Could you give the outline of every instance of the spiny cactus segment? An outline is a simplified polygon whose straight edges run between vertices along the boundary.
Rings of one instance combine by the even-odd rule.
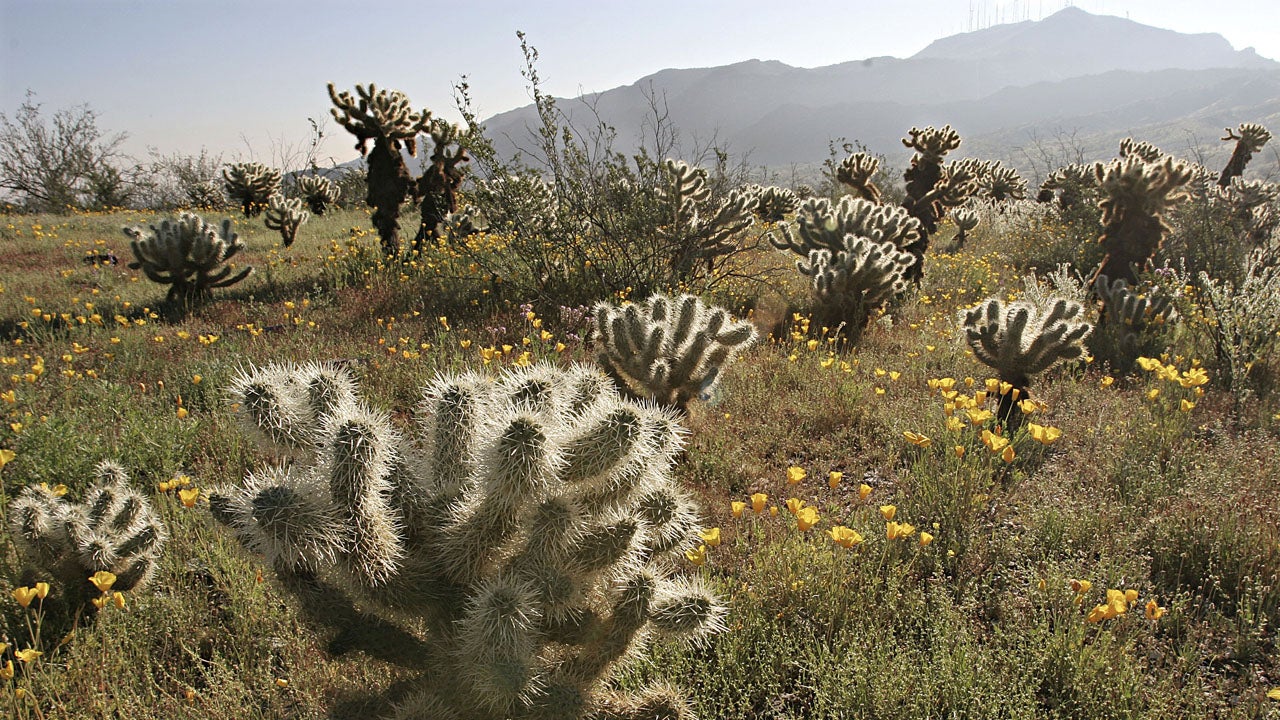
[[[183,212],[177,220],[165,219],[159,226],[151,225],[149,234],[138,227],[123,227],[123,233],[130,238],[135,260],[128,265],[132,269],[140,269],[154,282],[171,285],[166,301],[193,302],[207,297],[213,288],[232,286],[251,274],[253,268],[248,266],[233,274],[233,267],[225,264],[246,246],[231,229],[232,220],[226,218],[217,231],[197,214]]]
[[[1147,163],[1156,163],[1169,156],[1165,152],[1150,142],[1136,140],[1131,137],[1126,137],[1119,144],[1119,158],[1135,157]]]
[[[345,91],[338,93],[330,82],[327,90],[334,107],[331,111],[336,121],[356,137],[356,148],[368,161],[366,202],[373,210],[372,221],[379,234],[385,256],[396,256],[401,252],[398,225],[399,209],[414,187],[412,178],[400,151],[403,144],[411,156],[417,152],[416,135],[429,130],[433,122],[429,111],[412,112],[408,97],[400,91],[380,89],[372,83],[367,87],[356,85],[356,97]],[[374,142],[371,152],[367,146],[370,140]]]
[[[262,212],[271,196],[280,192],[281,184],[281,171],[256,162],[242,162],[230,165],[223,170],[226,193],[233,201],[240,203],[244,215],[251,218]]]
[[[338,202],[341,194],[338,185],[325,176],[312,174],[297,177],[296,185],[298,193],[307,204],[311,212],[317,216],[324,216],[328,206]]]
[[[287,199],[282,195],[273,195],[269,200],[264,215],[264,223],[267,228],[280,232],[284,246],[289,247],[294,242],[298,230],[310,217],[310,213],[304,209],[303,201],[297,198]]]
[[[819,303],[819,321],[830,327],[843,327],[842,335],[847,339],[854,339],[860,335],[874,312],[907,289],[906,272],[916,262],[914,257],[897,249],[891,242],[878,243],[863,237],[849,234],[844,237],[844,248],[837,253],[825,248],[811,251],[808,259],[797,261],[797,270],[810,278],[810,285]]]
[[[778,222],[784,219],[786,215],[795,211],[799,203],[796,193],[786,188],[775,186],[748,185],[743,192],[756,200],[755,214],[762,220],[768,222]]]
[[[1226,166],[1219,176],[1217,184],[1221,187],[1227,187],[1233,179],[1242,175],[1248,163],[1254,154],[1258,153],[1272,137],[1270,131],[1260,124],[1252,123],[1241,123],[1235,133],[1229,128],[1225,129],[1226,134],[1221,140],[1226,141],[1236,141],[1236,145]]]
[[[1098,204],[1102,211],[1103,231],[1100,242],[1107,253],[1097,274],[1137,284],[1137,273],[1145,269],[1171,229],[1164,219],[1164,214],[1187,196],[1181,189],[1192,179],[1193,171],[1189,165],[1168,156],[1153,164],[1133,155],[1104,164],[1099,163],[1094,166],[1094,175],[1102,197]]]
[[[704,305],[696,296],[684,295],[675,298],[659,293],[641,303],[619,307],[603,301],[594,308],[595,327],[594,338],[600,347],[599,362],[621,390],[652,399],[665,406],[683,410],[692,399],[711,393],[723,370],[736,355],[756,341],[757,333],[750,323],[736,320],[724,309]]]
[[[796,214],[793,232],[791,223],[781,225],[778,233],[770,233],[769,240],[776,248],[793,252],[803,258],[808,258],[811,251],[825,248],[835,253],[844,250],[844,237],[850,234],[880,243],[889,242],[901,251],[914,255],[919,251],[921,240],[920,223],[902,208],[845,196],[835,205],[825,198],[813,198],[803,202]]]
[[[1101,274],[1095,281],[1094,290],[1103,305],[1098,325],[1090,340],[1093,355],[1119,373],[1127,372],[1138,357],[1159,354],[1161,349],[1154,346],[1154,338],[1148,330],[1153,326],[1162,325],[1172,313],[1172,296],[1161,287],[1147,286],[1140,290],[1132,288],[1122,278],[1113,280]]]
[[[1084,201],[1087,193],[1091,195],[1096,186],[1097,181],[1092,165],[1070,164],[1050,172],[1042,184],[1036,201],[1050,203],[1056,195],[1059,207],[1063,211],[1070,211]]]
[[[70,604],[78,606],[101,594],[88,578],[98,571],[111,572],[117,577],[111,589],[123,592],[142,588],[152,576],[167,536],[165,529],[146,498],[131,487],[126,471],[115,462],[104,461],[95,468],[95,481],[81,503],[70,502],[43,485],[26,487],[8,509],[11,536],[27,563],[41,573],[46,573],[56,581]]]
[[[1082,357],[1084,353],[1083,341],[1094,328],[1085,321],[1083,304],[1062,298],[1049,298],[1044,306],[1021,301],[1008,304],[993,296],[977,306],[959,313],[966,340],[979,361],[995,369],[1001,381],[1009,383],[1013,391],[1001,395],[997,414],[1001,423],[1011,430],[1020,426],[1023,415],[1015,410],[1017,401],[1029,398],[1030,379],[1061,361]]]
[[[848,187],[855,197],[875,203],[880,203],[882,199],[881,191],[872,180],[879,167],[880,162],[879,158],[864,152],[857,152],[848,156],[837,169],[836,177],[837,181]]]
[[[1022,200],[1026,198],[1027,184],[1014,168],[1004,167],[999,161],[988,165],[985,172],[977,180],[978,195],[999,202],[1007,200]]]
[[[613,668],[654,635],[695,640],[723,628],[724,607],[700,581],[672,577],[675,560],[698,541],[697,508],[671,477],[683,433],[672,413],[619,399],[605,376],[579,365],[564,371],[540,364],[492,378],[475,374],[441,376],[425,389],[413,430],[399,427],[359,399],[350,378],[309,393],[321,369],[276,366],[245,372],[230,391],[252,433],[291,453],[293,464],[257,470],[243,485],[211,492],[210,510],[283,574],[316,573],[341,581],[367,603],[394,616],[418,616],[429,623],[430,647],[421,662],[449,682],[425,686],[396,709],[394,718],[466,718],[475,720],[581,718],[624,701],[601,691]],[[625,701],[631,706],[655,705],[667,689],[655,686]]]
[[[949,249],[953,252],[962,250],[967,240],[967,233],[975,229],[980,224],[980,216],[973,208],[961,207],[951,213],[951,218],[957,228],[957,233],[953,240]]]
[[[191,208],[205,210],[221,210],[226,206],[227,200],[224,184],[215,180],[207,180],[193,184],[186,189],[187,199]]]

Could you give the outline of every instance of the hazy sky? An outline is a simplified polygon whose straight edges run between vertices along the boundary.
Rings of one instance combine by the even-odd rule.
[[[987,0],[827,0],[791,2],[772,0],[504,0],[500,1],[326,0],[0,0],[0,111],[11,116],[30,89],[47,112],[87,102],[99,115],[100,128],[129,133],[128,152],[144,158],[149,146],[163,153],[196,153],[203,147],[228,159],[273,160],[273,148],[296,145],[309,138],[308,118],[328,119],[327,82],[345,89],[370,81],[406,92],[415,105],[454,120],[451,85],[466,73],[482,117],[529,103],[515,31],[524,30],[541,55],[538,71],[551,94],[567,96],[629,84],[659,69],[716,66],[753,58],[779,60],[794,66],[813,67],[876,56],[908,57],[936,38],[1003,21],[1038,19],[1070,4],[1095,13],[1125,16],[1142,23],[1187,32],[1218,32],[1238,49],[1253,45],[1265,57],[1280,58],[1280,4],[1273,0],[1206,1],[1202,0]],[[343,161],[356,156],[347,133],[329,118],[323,157]]]

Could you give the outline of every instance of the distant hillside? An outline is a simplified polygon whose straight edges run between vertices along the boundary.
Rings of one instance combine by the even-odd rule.
[[[856,139],[898,163],[907,155],[899,140],[912,125],[951,123],[964,135],[963,151],[1026,166],[1023,148],[1067,134],[1092,157],[1112,156],[1119,137],[1136,134],[1176,151],[1191,138],[1214,142],[1224,127],[1248,120],[1280,127],[1280,63],[1260,57],[1251,49],[1237,51],[1219,34],[1182,34],[1070,7],[1042,20],[1003,25],[937,40],[911,58],[872,58],[812,69],[796,68],[777,61],[752,60],[715,68],[662,70],[624,87],[559,102],[559,106],[576,124],[592,124],[596,112],[616,129],[621,150],[633,147],[651,116],[650,93],[664,100],[671,121],[682,131],[687,145],[715,136],[734,153],[748,153],[751,165],[779,167],[817,163],[826,157],[830,138]],[[531,105],[488,118],[486,128],[504,153],[532,145],[527,134],[537,119]]]

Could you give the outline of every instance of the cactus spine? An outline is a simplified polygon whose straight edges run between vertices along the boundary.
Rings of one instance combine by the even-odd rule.
[[[72,503],[43,486],[28,486],[13,503],[8,510],[11,536],[29,564],[49,574],[59,584],[69,603],[74,606],[85,604],[100,593],[89,581],[89,577],[100,570],[116,574],[113,590],[126,591],[143,588],[153,574],[167,534],[146,498],[130,487],[127,473],[116,463],[104,461],[95,468],[95,481],[81,503]]]
[[[243,162],[230,165],[223,170],[226,193],[233,201],[240,203],[245,216],[251,218],[262,212],[271,196],[280,192],[281,184],[281,175],[280,171],[255,162]]]
[[[165,219],[159,226],[151,225],[149,234],[137,227],[123,227],[124,234],[129,237],[136,260],[128,265],[132,269],[140,269],[154,282],[171,285],[166,300],[188,303],[206,298],[213,288],[230,286],[250,275],[253,269],[250,265],[232,275],[232,266],[222,266],[246,246],[231,229],[232,220],[226,218],[217,231],[198,215],[183,212],[177,220]]]
[[[373,208],[372,221],[379,234],[384,253],[389,257],[400,255],[398,222],[400,206],[409,195],[413,181],[400,151],[403,144],[411,156],[416,155],[417,147],[416,136],[431,126],[431,115],[429,111],[412,112],[408,97],[399,91],[388,91],[371,84],[367,87],[356,85],[358,99],[345,90],[339,94],[330,82],[327,87],[333,107],[331,112],[336,121],[357,138],[355,147],[368,161],[366,204]],[[367,145],[371,139],[374,144],[371,152]]]
[[[297,198],[287,199],[282,195],[277,194],[270,198],[264,214],[264,223],[267,228],[280,232],[284,246],[289,248],[295,239],[298,228],[309,219],[310,213],[303,209],[303,201]]]
[[[711,268],[716,259],[733,252],[736,247],[735,237],[754,223],[752,212],[758,205],[758,196],[742,190],[734,190],[723,202],[712,204],[711,191],[707,184],[707,171],[679,160],[667,159],[662,165],[665,184],[657,189],[655,195],[660,204],[663,221],[656,232],[668,249],[668,263],[672,279],[689,280],[697,274],[700,262]]]
[[[1104,226],[1100,241],[1107,253],[1097,275],[1137,284],[1137,273],[1145,269],[1171,229],[1164,219],[1165,212],[1187,197],[1180,189],[1191,180],[1194,171],[1186,164],[1168,156],[1156,162],[1148,162],[1136,153],[1107,164],[1098,163],[1094,167],[1094,176],[1103,198],[1098,202]]]
[[[1236,140],[1236,144],[1228,162],[1218,179],[1218,185],[1225,188],[1229,186],[1233,178],[1241,176],[1253,155],[1261,150],[1271,138],[1271,134],[1264,126],[1254,123],[1242,123],[1237,128],[1238,135],[1229,128],[1225,129],[1226,134],[1221,140],[1226,141]]]
[[[321,175],[305,175],[297,177],[296,185],[297,191],[305,201],[314,215],[321,216],[325,214],[328,205],[336,203],[340,197],[340,191],[337,185],[328,178]]]
[[[673,482],[670,469],[683,435],[672,414],[620,400],[602,375],[578,366],[565,372],[540,365],[494,379],[471,374],[441,377],[425,389],[414,439],[356,397],[352,380],[317,382],[318,367],[277,366],[245,373],[231,390],[247,427],[292,454],[294,464],[255,472],[244,485],[211,493],[210,509],[250,547],[265,553],[284,578],[317,573],[341,580],[364,600],[393,614],[423,617],[432,630],[423,665],[449,683],[432,682],[395,710],[395,719],[456,717],[483,720],[584,717],[615,698],[597,694],[613,667],[653,634],[694,639],[721,628],[724,609],[701,583],[671,578],[674,560],[698,538],[697,507]],[[634,697],[637,706],[662,687]]]
[[[598,360],[621,391],[651,398],[660,404],[681,410],[692,400],[713,390],[724,368],[743,350],[755,341],[757,332],[750,323],[735,320],[722,308],[705,306],[696,296],[684,295],[674,298],[658,293],[642,303],[619,307],[606,303],[596,304],[594,338],[600,348]]]
[[[960,318],[968,344],[979,361],[995,369],[1001,381],[1009,383],[1014,391],[1000,395],[997,417],[1011,431],[1022,423],[1022,414],[1015,411],[1017,400],[1028,399],[1031,377],[1044,371],[1061,361],[1079,358],[1084,354],[1083,340],[1092,332],[1092,326],[1085,322],[1083,305],[1063,298],[1050,298],[1043,306],[1020,301],[1007,305],[998,298],[992,297],[975,307],[960,312]]]
[[[756,200],[755,213],[757,217],[766,222],[780,222],[786,215],[795,211],[799,203],[796,193],[786,188],[775,186],[767,186],[751,185],[744,188],[744,192]]]
[[[939,129],[931,126],[921,129],[913,127],[909,133],[910,137],[902,140],[904,145],[916,151],[904,176],[906,183],[906,198],[903,204],[909,215],[919,221],[920,243],[910,251],[917,261],[908,271],[908,279],[917,284],[923,279],[924,255],[932,235],[936,233],[940,219],[945,215],[947,207],[960,204],[975,188],[975,176],[970,168],[945,168],[942,163],[947,153],[958,148],[961,142],[959,134],[948,125]]]

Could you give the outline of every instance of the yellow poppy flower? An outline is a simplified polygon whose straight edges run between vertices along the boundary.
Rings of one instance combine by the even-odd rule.
[[[16,458],[16,454],[13,450],[7,449],[0,449],[0,469]]]
[[[1033,423],[1028,423],[1027,427],[1029,433],[1033,439],[1045,445],[1049,445],[1059,439],[1062,431],[1058,428],[1049,426],[1043,426]]]
[[[1158,620],[1166,613],[1166,608],[1159,606],[1154,599],[1147,601],[1144,609],[1146,618],[1149,620],[1154,621]]]
[[[89,576],[89,580],[99,591],[104,593],[108,592],[116,580],[116,575],[108,571],[96,571],[93,575]]]
[[[1126,603],[1131,604],[1137,601],[1139,597],[1139,592],[1134,589],[1126,589],[1123,594]]]
[[[863,537],[856,531],[850,528],[843,526],[834,526],[826,532],[836,544],[847,549],[863,542]]]
[[[945,426],[948,431],[955,432],[961,432],[965,426],[963,422],[958,417],[951,416],[946,419]]]
[[[925,547],[932,543],[934,539],[934,535],[930,533],[922,531],[920,534],[919,541],[920,546]]]
[[[815,508],[811,507],[803,507],[796,513],[798,528],[801,532],[806,531],[813,527],[819,521],[819,516]]]
[[[964,459],[966,452],[966,447],[958,445],[954,447],[954,453],[957,458]]]
[[[1150,401],[1155,400],[1159,396],[1160,392],[1160,388],[1153,388],[1146,393],[1146,399]]]
[[[719,527],[714,527],[700,531],[700,535],[703,540],[708,546],[713,548],[718,547],[721,543],[721,531]]]
[[[1148,372],[1162,368],[1163,364],[1157,359],[1146,357],[1138,357],[1135,362],[1144,370]]]
[[[1086,617],[1086,621],[1090,623],[1098,623],[1107,618],[1107,606],[1103,605],[1098,605],[1092,608]]]
[[[1007,445],[1001,453],[1001,459],[1006,463],[1011,463],[1015,459],[1016,455],[1015,451],[1012,445]]]
[[[33,586],[37,597],[42,600],[46,598],[50,590],[50,586],[48,582],[38,582]]]
[[[806,472],[804,469],[797,466],[790,466],[787,470],[787,483],[791,485],[798,484],[804,480],[806,476]]]
[[[731,501],[731,510],[733,517],[738,518],[742,517],[746,507],[746,503],[739,501]]]
[[[892,521],[896,515],[896,505],[884,505],[879,507],[879,511],[880,513],[886,521]]]
[[[3,666],[0,666],[0,679],[8,680],[13,678],[15,674],[14,666],[12,660],[7,660]]]
[[[1180,412],[1189,412],[1196,407],[1196,403],[1183,398],[1180,402]]]
[[[928,448],[931,444],[931,439],[921,434],[910,431],[905,431],[903,434],[906,439],[912,444],[922,448]]]
[[[124,608],[126,603],[124,594],[120,591],[112,592],[111,598],[113,603],[117,608],[122,609]]]
[[[989,430],[984,429],[981,436],[981,440],[985,446],[989,448],[993,453],[997,453],[1003,450],[1009,443],[1008,439],[1000,435],[993,433]]]
[[[750,496],[753,511],[758,514],[764,512],[768,497],[766,493],[755,493]]]
[[[829,474],[828,484],[831,489],[835,489],[840,483],[843,477],[843,473],[839,471],[830,471]]]
[[[1099,386],[1104,389],[1112,386],[1115,381],[1113,377],[1108,375],[1103,377],[1099,382]]]
[[[179,497],[181,502],[184,507],[191,508],[195,507],[200,495],[200,490],[197,488],[192,488],[190,489],[184,489],[179,491]]]
[[[913,525],[903,522],[886,522],[886,536],[888,540],[901,539],[905,539],[911,537],[914,533],[916,529]]]
[[[769,506],[769,512],[771,517],[777,517],[779,514],[779,510],[777,506]]]
[[[968,410],[966,413],[971,423],[976,426],[984,423],[991,419],[994,416],[992,412],[984,409],[974,408]]]
[[[1280,687],[1271,689],[1267,693],[1267,697],[1270,699],[1280,701]]]
[[[797,514],[804,506],[804,502],[798,498],[792,497],[786,501],[785,505],[792,514]]]
[[[18,587],[13,590],[11,594],[21,607],[25,608],[29,607],[30,603],[37,597],[36,589],[32,587]]]
[[[865,501],[873,491],[873,488],[869,485],[865,483],[860,483],[858,491],[858,496],[860,501]]]
[[[685,556],[690,562],[696,566],[702,566],[705,561],[706,553],[707,549],[705,545],[701,545],[695,549],[690,549],[685,551]]]
[[[32,648],[29,648],[14,652],[15,657],[24,663],[31,663],[41,656],[43,653]]]

